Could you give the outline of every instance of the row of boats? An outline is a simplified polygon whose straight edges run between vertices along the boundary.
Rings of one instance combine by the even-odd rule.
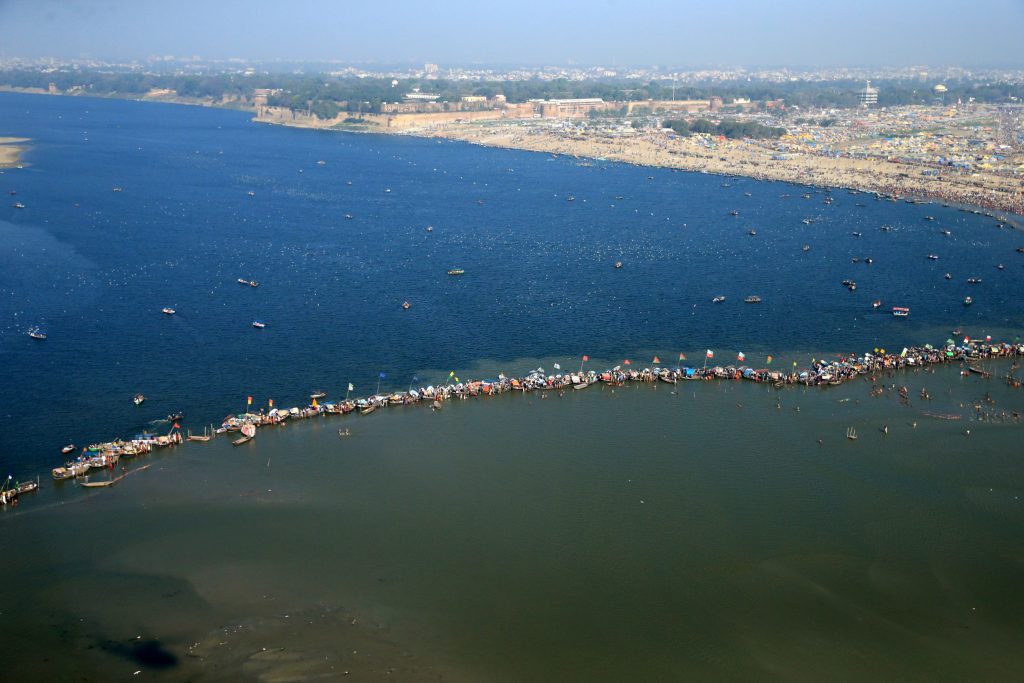
[[[632,369],[629,362],[603,371],[590,370],[575,372],[547,373],[542,367],[532,370],[523,376],[514,378],[499,374],[496,378],[439,384],[364,397],[322,402],[328,393],[321,390],[310,393],[310,404],[288,408],[276,408],[227,416],[219,426],[201,435],[184,435],[176,421],[166,435],[142,433],[129,440],[120,439],[88,446],[75,458],[52,470],[52,478],[57,481],[82,477],[94,470],[112,469],[121,459],[147,454],[156,449],[174,446],[189,441],[206,442],[220,434],[234,435],[233,444],[242,445],[255,439],[259,428],[330,415],[369,414],[389,407],[425,404],[439,411],[447,401],[513,392],[580,391],[598,385],[622,386],[628,382],[661,382],[675,385],[687,381],[740,380],[771,384],[778,390],[790,385],[819,386],[838,385],[858,377],[902,368],[962,362],[965,374],[973,372],[988,377],[989,373],[978,367],[978,363],[991,358],[1024,356],[1024,343],[993,343],[991,339],[975,340],[966,337],[960,345],[949,339],[945,345],[904,348],[900,353],[878,352],[829,360],[815,360],[808,369],[787,371],[743,365],[744,355],[737,357],[740,364],[666,367]],[[38,488],[38,480],[0,487],[1,503],[8,504],[18,495]],[[84,481],[83,486],[109,486],[116,478],[95,482]],[[1013,377],[1014,365],[1008,378],[1011,386],[1020,387],[1021,383]]]

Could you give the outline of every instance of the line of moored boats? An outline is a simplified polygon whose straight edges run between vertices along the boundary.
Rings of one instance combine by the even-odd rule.
[[[120,439],[88,446],[75,458],[52,470],[51,475],[57,481],[82,477],[95,470],[111,470],[110,480],[82,483],[88,487],[107,486],[115,481],[112,471],[121,459],[145,455],[156,449],[174,446],[189,441],[206,442],[220,434],[238,434],[232,444],[241,445],[253,440],[259,428],[330,415],[367,414],[389,407],[425,403],[433,410],[441,410],[446,401],[512,392],[579,391],[600,384],[622,386],[628,382],[661,382],[675,385],[685,381],[742,380],[772,384],[778,390],[790,385],[818,386],[838,385],[858,377],[896,369],[962,362],[964,374],[976,373],[988,377],[989,373],[979,368],[978,363],[987,359],[1024,356],[1024,343],[995,343],[989,339],[965,339],[958,344],[949,339],[944,346],[908,347],[897,353],[878,352],[829,360],[815,360],[808,369],[787,371],[744,365],[741,353],[737,364],[665,367],[631,369],[629,361],[604,371],[584,370],[582,363],[580,371],[547,373],[542,367],[532,370],[522,377],[512,378],[499,374],[496,378],[459,382],[452,372],[449,378],[457,381],[356,398],[321,402],[328,394],[324,391],[312,392],[308,405],[288,408],[273,408],[227,416],[220,426],[204,431],[203,435],[184,435],[178,423],[184,416],[175,414],[171,430],[165,435],[142,433],[129,440]],[[0,505],[14,503],[18,495],[37,490],[38,480],[10,485],[10,477],[0,489]],[[1007,378],[1010,386],[1021,387],[1021,382],[1014,376],[1017,366],[1015,361]],[[69,445],[61,449],[66,453],[75,448]],[[714,357],[708,350],[707,359]]]

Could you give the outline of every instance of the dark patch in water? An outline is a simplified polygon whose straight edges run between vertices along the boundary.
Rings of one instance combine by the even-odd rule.
[[[106,651],[121,656],[142,666],[154,669],[167,669],[176,667],[179,663],[178,657],[172,652],[168,650],[157,640],[136,640],[125,643],[106,641],[101,646]]]

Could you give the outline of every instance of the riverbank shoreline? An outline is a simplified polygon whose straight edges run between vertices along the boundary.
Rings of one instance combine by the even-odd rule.
[[[889,161],[797,154],[780,161],[774,151],[756,140],[717,140],[711,147],[703,136],[681,138],[666,130],[649,131],[630,137],[611,137],[551,130],[552,120],[501,119],[390,129],[379,126],[340,126],[314,116],[294,115],[289,119],[270,116],[232,102],[174,97],[150,98],[67,94],[7,87],[0,91],[21,94],[118,99],[251,112],[252,122],[301,129],[364,134],[399,135],[429,139],[444,139],[503,149],[564,155],[582,159],[619,162],[640,166],[798,184],[802,186],[849,190],[899,198],[935,201],[957,208],[982,210],[1019,230],[1024,230],[1024,181],[988,174],[933,176],[909,176],[923,167]]]

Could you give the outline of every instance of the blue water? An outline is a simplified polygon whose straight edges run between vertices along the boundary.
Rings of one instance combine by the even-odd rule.
[[[0,134],[32,138],[24,167],[0,174],[0,405],[0,469],[24,476],[59,464],[59,446],[134,434],[172,411],[185,411],[187,427],[217,422],[253,396],[257,405],[302,403],[311,389],[323,388],[336,398],[351,381],[359,394],[372,393],[382,372],[384,388],[406,387],[414,375],[425,385],[486,359],[515,372],[517,358],[589,356],[611,362],[717,349],[721,357],[802,351],[855,351],[941,341],[957,326],[972,334],[1013,334],[1024,327],[1024,301],[1019,297],[1024,257],[1014,252],[1024,237],[990,219],[935,205],[893,203],[837,190],[827,206],[824,191],[789,185],[660,170],[420,139],[307,131],[257,125],[239,112],[137,102],[2,94],[0,98]],[[874,300],[913,308],[907,321],[871,311]],[[50,339],[38,343],[24,334],[31,325],[44,326]],[[741,303],[749,293],[764,297],[759,307]],[[257,290],[236,284],[238,277],[259,280]],[[137,409],[130,398],[139,391],[150,399]],[[854,294],[839,285],[844,278],[859,283]],[[467,270],[462,278],[446,276],[455,267]],[[252,329],[253,319],[265,320],[266,330]],[[873,265],[850,261],[870,255]]]

